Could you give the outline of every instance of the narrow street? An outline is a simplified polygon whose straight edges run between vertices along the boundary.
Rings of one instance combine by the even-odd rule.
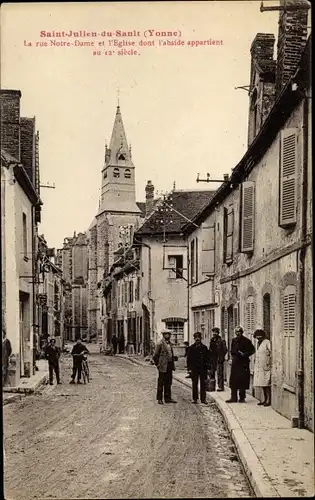
[[[142,367],[123,359],[92,354],[89,360],[92,379],[88,385],[69,385],[71,366],[71,356],[64,357],[61,365],[63,385],[57,386],[46,386],[40,394],[25,397],[22,401],[4,406],[6,464],[5,483],[6,500],[18,500],[38,498],[197,498],[237,498],[253,496],[222,418],[215,405],[211,404],[207,407],[191,404],[190,390],[177,382],[173,383],[173,396],[179,403],[159,406],[155,402],[156,370],[153,366]]]

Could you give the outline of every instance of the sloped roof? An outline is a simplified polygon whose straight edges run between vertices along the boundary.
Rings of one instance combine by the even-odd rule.
[[[88,231],[89,231],[94,227],[97,225],[97,221],[96,217],[94,217],[89,227],[88,226]]]
[[[174,210],[166,212],[165,217],[166,221],[165,226],[165,233],[177,233],[181,232],[182,227],[187,221],[187,219],[191,220],[201,209],[207,205],[216,191],[186,191],[172,191],[172,202]],[[149,218],[144,223],[136,233],[136,235],[153,234],[161,234],[164,230],[164,225],[162,221],[163,216],[156,208]]]
[[[136,202],[136,204],[143,214],[144,215],[145,215],[146,209],[146,203],[144,202]]]

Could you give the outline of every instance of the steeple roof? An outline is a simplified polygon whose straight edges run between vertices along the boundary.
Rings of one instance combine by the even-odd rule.
[[[121,160],[129,162],[131,158],[126,136],[121,113],[119,104],[117,107],[115,119],[109,148],[110,154],[105,164],[115,165],[119,165]]]

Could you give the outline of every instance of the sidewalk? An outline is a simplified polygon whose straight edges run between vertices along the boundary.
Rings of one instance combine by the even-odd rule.
[[[29,378],[21,378],[19,386],[13,387],[8,386],[3,388],[3,405],[13,402],[21,398],[18,396],[21,394],[31,394],[35,392],[42,385],[47,383],[48,379],[48,364],[46,360],[38,360],[37,363],[38,371],[36,371],[34,375]],[[17,397],[12,397],[12,393]]]
[[[258,407],[256,399],[251,396],[246,397],[246,404],[229,404],[225,402],[230,396],[230,391],[226,388],[225,392],[212,392],[208,394],[216,404],[224,418],[231,435],[248,478],[257,497],[314,497],[314,435],[306,430],[292,428],[289,420],[282,416],[270,407]],[[174,372],[174,379],[191,388],[191,380],[186,378],[187,371],[182,370]],[[136,356],[118,355],[141,365],[150,366],[150,363]]]

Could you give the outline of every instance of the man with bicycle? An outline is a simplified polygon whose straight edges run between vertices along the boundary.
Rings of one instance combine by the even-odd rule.
[[[73,358],[73,372],[71,378],[70,384],[74,384],[75,382],[76,374],[77,376],[77,384],[81,384],[82,362],[84,354],[89,354],[89,352],[87,348],[82,344],[81,339],[79,336],[76,341],[76,343],[73,347],[71,354]]]

